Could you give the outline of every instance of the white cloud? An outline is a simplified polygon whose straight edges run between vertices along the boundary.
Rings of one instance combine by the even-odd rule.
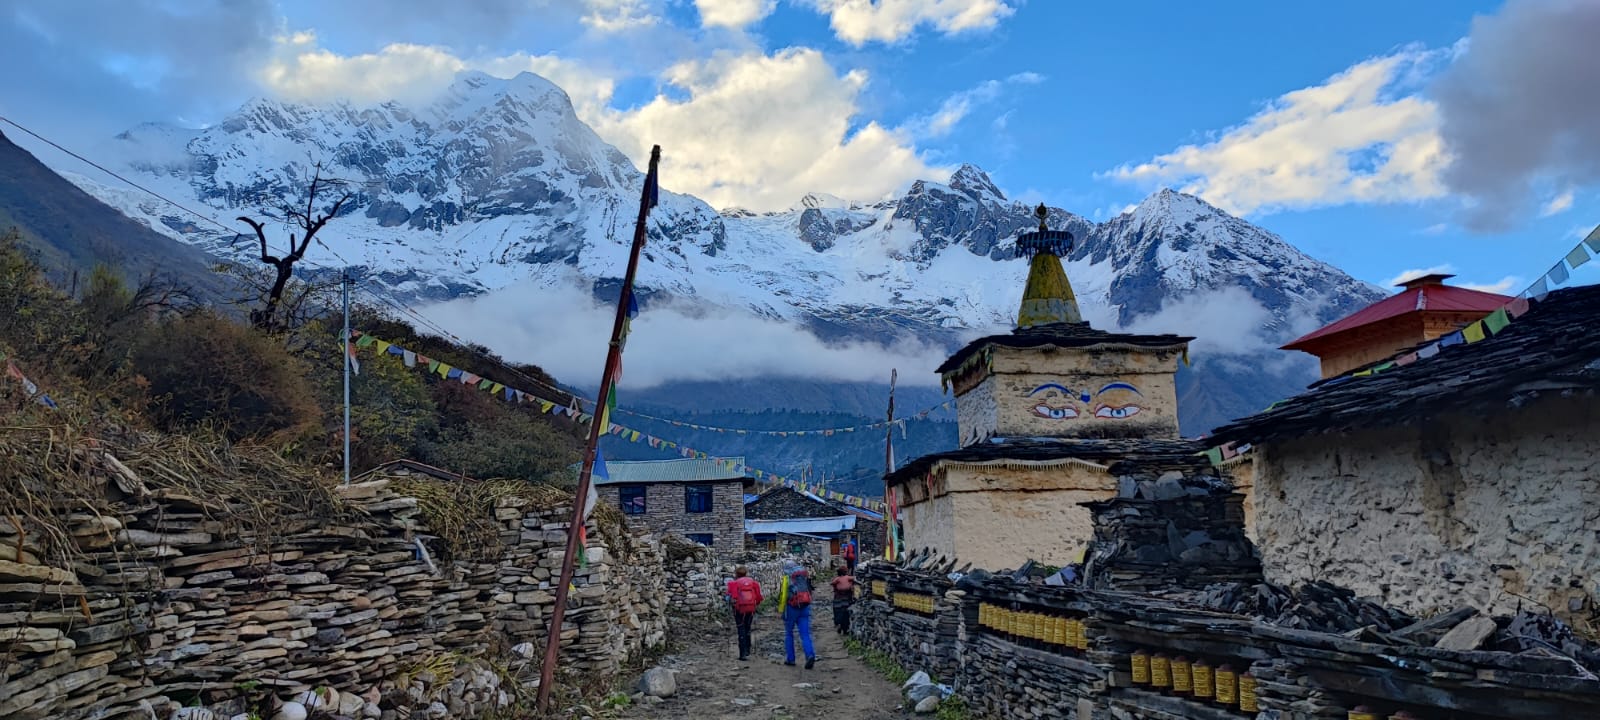
[[[1001,80],[989,80],[969,89],[954,93],[945,100],[937,111],[929,116],[912,120],[906,124],[907,131],[920,138],[937,138],[948,134],[977,106],[996,100],[1007,86],[1039,84],[1045,80],[1045,76],[1032,72],[1020,72]],[[996,119],[997,131],[1004,131],[1006,114]]]
[[[1420,234],[1433,236],[1442,234],[1450,227],[1445,223],[1437,223],[1421,229],[1417,232]]]
[[[872,41],[893,43],[909,37],[919,26],[930,25],[946,35],[992,29],[1003,19],[1015,13],[1015,8],[1003,0],[810,0],[817,9],[830,17],[830,24],[837,37],[858,47]]]
[[[580,20],[583,24],[603,33],[612,33],[656,24],[660,18],[653,13],[647,0],[581,0],[588,11]]]
[[[740,29],[766,18],[776,9],[777,0],[693,0],[701,18],[702,26],[707,27],[717,26]]]
[[[1452,264],[1447,263],[1429,267],[1409,269],[1400,272],[1381,284],[1387,287],[1395,287],[1414,279],[1433,274],[1454,274],[1457,270]],[[1500,294],[1506,294],[1510,290],[1518,286],[1521,278],[1517,276],[1506,276],[1497,281],[1484,283],[1460,282],[1454,282],[1449,284],[1468,289]]]
[[[1540,217],[1549,217],[1564,212],[1572,207],[1574,200],[1574,192],[1570,189],[1561,193],[1554,197],[1542,206],[1540,213]]]
[[[1382,283],[1383,287],[1393,287],[1417,278],[1434,274],[1452,274],[1456,271],[1453,265],[1447,263],[1424,268],[1417,268],[1404,270]]]
[[[553,55],[536,56],[523,53],[477,59],[462,59],[443,47],[395,43],[376,52],[357,55],[340,55],[319,47],[315,33],[303,31],[279,37],[274,54],[258,72],[259,82],[277,97],[298,102],[322,102],[346,100],[360,104],[389,101],[420,102],[432,98],[463,70],[480,70],[499,77],[511,77],[526,70],[551,80],[569,94],[581,115],[597,114],[611,98],[615,82],[601,73]]]
[[[585,118],[606,139],[640,162],[653,144],[660,144],[672,155],[672,171],[664,183],[676,191],[691,193],[718,207],[739,206],[760,211],[787,208],[809,191],[820,190],[848,199],[877,199],[917,178],[937,179],[948,172],[931,168],[920,158],[906,133],[870,122],[852,131],[851,121],[859,112],[859,98],[869,79],[864,71],[837,72],[817,50],[793,47],[773,54],[727,54],[672,66],[661,79],[684,92],[682,100],[661,95],[641,107],[626,111],[608,111],[598,118]]]
[[[1395,96],[1396,91],[1411,83],[1450,51],[1408,50],[1362,62],[1317,85],[1286,93],[1241,125],[1228,129],[1210,143],[1187,145],[1138,165],[1124,165],[1107,174],[1113,178],[1149,185],[1186,183],[1182,189],[1238,215],[1287,208],[1306,208],[1355,202],[1394,203],[1439,197],[1445,192],[1439,175],[1448,160],[1439,133],[1437,105],[1417,95]]]
[[[627,391],[677,381],[699,381],[765,377],[813,378],[844,381],[880,382],[895,367],[904,381],[919,384],[935,382],[934,368],[947,352],[911,338],[889,338],[882,344],[862,342],[831,343],[794,324],[732,309],[707,309],[682,300],[647,306],[631,327],[621,389],[624,404]],[[469,340],[489,345],[509,359],[535,363],[559,378],[586,378],[602,364],[615,307],[598,304],[585,285],[575,281],[552,288],[516,286],[471,299],[456,300],[421,308],[420,313]],[[560,312],[526,312],[530,308],[560,308]]]
[[[1520,288],[1521,278],[1517,276],[1507,276],[1493,283],[1463,283],[1461,287],[1478,291],[1505,295],[1509,295],[1515,289]]]

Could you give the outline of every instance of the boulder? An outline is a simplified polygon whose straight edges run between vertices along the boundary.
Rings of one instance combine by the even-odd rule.
[[[297,702],[285,702],[273,716],[271,720],[306,720],[309,714],[305,706]]]
[[[919,714],[927,714],[935,712],[940,702],[940,699],[937,694],[927,697],[917,703],[914,707],[914,711]]]
[[[676,691],[675,679],[670,670],[662,667],[654,667],[642,674],[638,684],[638,689],[647,696],[661,697],[672,697]]]

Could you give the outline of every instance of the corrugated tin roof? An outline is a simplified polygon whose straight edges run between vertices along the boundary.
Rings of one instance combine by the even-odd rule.
[[[1306,343],[1326,338],[1385,320],[1417,312],[1480,312],[1487,314],[1511,301],[1510,297],[1460,287],[1438,284],[1427,284],[1410,287],[1395,295],[1368,306],[1337,321],[1284,345],[1281,349],[1302,350]]]
[[[852,515],[844,515],[839,517],[827,518],[792,519],[780,520],[759,520],[749,519],[745,520],[745,532],[752,535],[781,533],[790,534],[823,534],[844,532],[855,529],[856,517]]]
[[[606,467],[609,478],[602,478],[597,475],[592,479],[598,485],[606,485],[644,483],[701,482],[727,480],[742,480],[754,482],[742,473],[727,469],[721,463],[729,460],[739,467],[744,466],[744,458],[740,456],[714,459],[691,458],[648,461],[606,461]],[[578,465],[571,466],[576,473]]]

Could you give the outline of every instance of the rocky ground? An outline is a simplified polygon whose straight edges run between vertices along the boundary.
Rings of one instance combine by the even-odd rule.
[[[676,694],[657,702],[649,697],[627,709],[622,717],[709,720],[765,720],[771,718],[848,718],[864,720],[910,716],[896,685],[846,652],[841,637],[833,630],[830,607],[824,602],[813,606],[813,636],[818,658],[813,670],[802,669],[803,657],[795,667],[785,667],[782,618],[773,611],[757,615],[754,631],[754,650],[749,661],[739,662],[731,618],[692,626],[674,625],[672,645],[679,651],[662,659],[661,666],[675,671]]]

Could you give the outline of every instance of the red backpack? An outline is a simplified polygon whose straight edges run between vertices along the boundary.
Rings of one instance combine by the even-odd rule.
[[[787,604],[791,607],[806,607],[812,602],[811,592],[812,588],[809,575],[804,569],[799,569],[789,575],[788,596]]]
[[[763,600],[760,590],[759,585],[753,578],[745,577],[736,579],[730,584],[730,593],[735,610],[742,613],[754,612]]]

